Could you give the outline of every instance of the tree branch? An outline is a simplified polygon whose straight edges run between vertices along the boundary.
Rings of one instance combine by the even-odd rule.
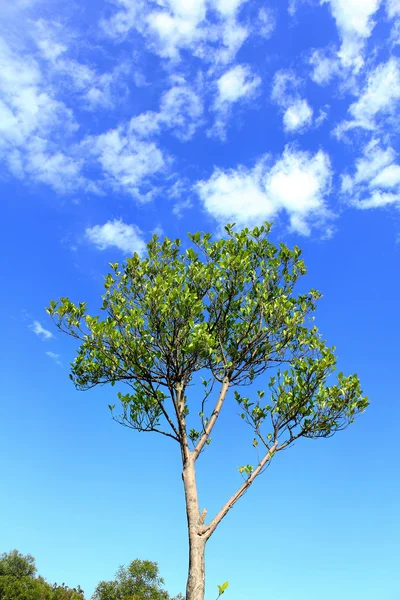
[[[128,419],[121,419],[113,416],[112,419],[119,424],[123,425],[125,427],[136,430],[140,432],[155,432],[159,433],[176,441],[180,444],[180,439],[174,435],[170,433],[156,428],[151,426],[149,427],[142,428],[131,424]]]
[[[200,453],[207,441],[219,415],[226,396],[226,394],[229,388],[229,381],[228,377],[224,377],[220,392],[218,398],[211,416],[196,446],[193,451],[194,460],[196,461]]]
[[[235,504],[245,493],[273,455],[278,450],[278,440],[275,438],[275,442],[256,468],[240,488],[231,497],[221,509],[211,522],[202,529],[202,535],[208,540],[221,521]]]

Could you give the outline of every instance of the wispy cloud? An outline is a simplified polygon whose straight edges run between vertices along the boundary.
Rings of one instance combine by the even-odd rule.
[[[240,8],[244,0],[171,0],[167,0],[161,4],[155,5],[149,2],[134,0],[115,0],[116,10],[110,19],[102,21],[103,30],[111,37],[121,40],[132,31],[138,31],[146,41],[148,48],[160,56],[176,62],[180,60],[182,51],[189,51],[195,56],[208,63],[217,64],[226,64],[232,61],[249,34],[248,27],[239,21]]]
[[[335,131],[336,135],[340,137],[345,132],[355,128],[360,128],[370,130],[374,130],[377,125],[377,118],[381,115],[392,115],[396,112],[400,98],[400,63],[399,59],[392,57],[385,63],[380,64],[373,70],[368,75],[366,83],[359,96],[358,100],[350,105],[348,112],[352,118],[339,124]],[[384,125],[388,125],[387,119]]]
[[[63,366],[61,361],[60,359],[60,355],[50,351],[49,351],[45,353],[47,354],[46,355],[54,361],[57,365],[62,366]]]
[[[348,204],[360,209],[366,209],[379,208],[391,205],[400,206],[400,166],[396,161],[397,156],[395,150],[390,146],[384,146],[379,140],[374,138],[363,148],[362,156],[356,160],[353,176],[347,173],[342,176],[342,193]]]
[[[48,330],[43,327],[39,321],[36,320],[29,326],[36,335],[44,341],[47,341],[53,338],[54,338],[54,336],[51,331]]]
[[[302,80],[291,70],[280,70],[275,73],[272,86],[271,98],[281,109],[283,113],[283,127],[285,132],[290,133],[302,133],[312,125],[313,111],[307,100],[301,97],[299,91],[303,84]]]
[[[222,75],[216,82],[217,94],[214,104],[214,109],[216,113],[216,120],[213,127],[210,131],[211,135],[216,135],[224,139],[226,126],[233,105],[239,102],[248,102],[254,98],[261,83],[261,79],[257,74],[253,73],[251,68],[247,65],[236,65]]]

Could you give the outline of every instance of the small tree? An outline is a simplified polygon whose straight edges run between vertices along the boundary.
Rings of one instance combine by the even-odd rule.
[[[178,444],[181,456],[189,539],[189,569],[185,600],[203,600],[205,588],[205,545],[221,521],[278,453],[300,438],[329,437],[348,426],[368,405],[356,375],[346,376],[339,372],[335,383],[329,380],[337,362],[332,348],[327,347],[317,330],[308,320],[320,295],[316,290],[295,296],[293,287],[306,270],[297,247],[291,250],[284,244],[276,246],[269,240],[270,224],[236,233],[230,224],[226,228],[227,238],[211,242],[211,235],[199,233],[189,236],[193,246],[182,252],[180,240],[158,239],[155,235],[147,246],[148,255],[143,260],[136,254],[121,265],[111,263],[112,273],[106,276],[102,308],[106,318],[86,314],[86,303],[74,304],[67,297],[51,303],[48,309],[58,328],[81,342],[70,376],[78,389],[86,390],[100,384],[124,382],[129,388],[126,394],[117,393],[122,409],[121,415],[114,415],[115,405],[109,405],[116,421],[137,430],[163,434]],[[263,450],[257,464],[241,466],[245,481],[210,520],[206,520],[206,510],[200,511],[196,479],[195,464],[211,440],[211,435],[229,395],[238,403],[241,417],[253,430],[255,446]],[[272,376],[250,398],[241,394],[240,389],[264,375],[269,369]],[[205,372],[203,397],[198,405],[190,395],[190,385]],[[206,400],[213,398],[212,410],[207,411]],[[198,427],[188,424],[198,414]]]
[[[101,581],[97,586],[91,600],[180,600],[181,595],[174,599],[171,598],[167,591],[163,589],[164,581],[159,575],[159,571],[157,563],[145,560],[136,559],[130,563],[128,567],[121,566],[116,573],[116,579],[111,581]]]
[[[31,555],[24,555],[15,549],[7,553],[2,553],[0,556],[0,576],[8,576],[13,577],[16,579],[20,579],[24,577],[34,578],[36,574],[37,569],[34,557]]]
[[[30,555],[24,555],[16,550],[0,555],[0,600],[84,600],[83,592],[80,587],[72,589],[62,584],[62,587],[55,584],[52,586],[42,577],[36,575],[37,571],[34,557]]]

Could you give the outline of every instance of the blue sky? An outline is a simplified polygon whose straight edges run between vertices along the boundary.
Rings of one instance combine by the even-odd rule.
[[[15,548],[35,556],[41,573],[50,580],[82,585],[89,598],[98,580],[111,578],[117,567],[137,557],[158,561],[170,593],[184,592],[187,560],[186,527],[178,449],[171,440],[128,431],[111,421],[107,406],[114,398],[115,388],[76,393],[68,378],[68,365],[74,357],[75,344],[57,332],[44,310],[50,299],[67,295],[97,310],[108,263],[143,250],[153,231],[175,238],[200,229],[218,234],[226,221],[248,226],[274,220],[273,240],[302,246],[309,271],[302,284],[323,292],[316,321],[327,342],[336,346],[341,370],[358,373],[372,406],[351,428],[330,440],[305,441],[280,456],[222,523],[207,547],[207,600],[216,598],[217,582],[230,581],[227,599],[316,600],[397,600],[400,596],[398,573],[399,540],[398,395],[400,176],[398,125],[400,90],[400,0],[172,0],[63,3],[55,0],[2,0],[0,7],[0,192],[3,204],[2,261],[3,366],[0,470],[2,474],[0,552]],[[200,501],[212,515],[241,483],[237,467],[251,459],[251,445],[233,406],[228,406],[208,451],[199,463]]]

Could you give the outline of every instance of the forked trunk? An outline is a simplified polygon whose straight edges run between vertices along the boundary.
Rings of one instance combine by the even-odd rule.
[[[183,478],[185,494],[189,541],[189,568],[185,600],[204,600],[205,590],[205,547],[206,539],[200,535],[200,530],[203,524],[204,519],[200,514],[197,491],[194,463],[194,459],[187,459],[185,462],[182,476]]]

